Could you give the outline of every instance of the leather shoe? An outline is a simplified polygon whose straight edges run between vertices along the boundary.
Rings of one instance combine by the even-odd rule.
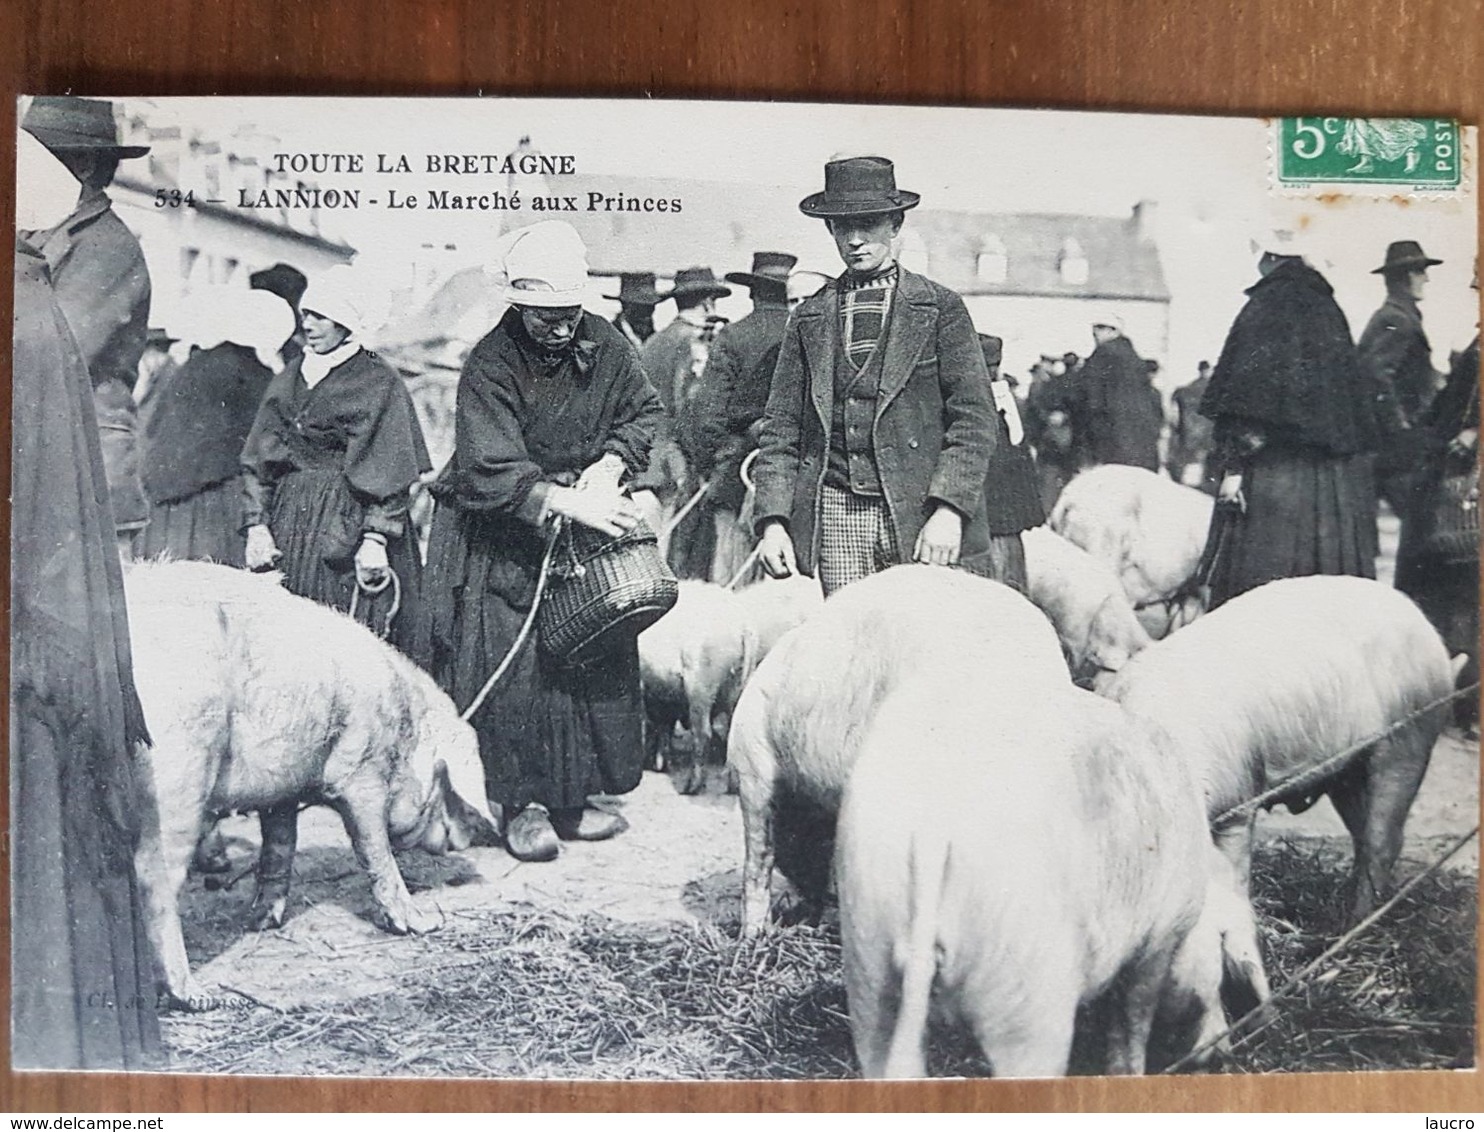
[[[551,813],[551,823],[557,835],[564,840],[597,841],[609,839],[622,833],[629,828],[629,823],[622,815],[594,808],[571,809]]]
[[[542,806],[530,805],[523,809],[508,822],[505,837],[507,851],[518,860],[526,862],[547,862],[556,858],[560,850],[560,844],[547,811]]]

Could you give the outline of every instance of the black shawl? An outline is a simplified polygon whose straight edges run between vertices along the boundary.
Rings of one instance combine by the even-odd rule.
[[[143,480],[149,500],[157,505],[189,497],[238,475],[243,446],[273,373],[261,363],[251,348],[224,342],[213,348],[196,352],[180,367],[169,374],[156,394],[146,429]]]
[[[1366,385],[1346,318],[1333,297],[1333,289],[1318,271],[1296,258],[1288,258],[1246,291],[1250,300],[1239,313],[1229,333],[1199,411],[1220,424],[1257,426],[1273,440],[1344,454],[1374,449],[1374,422]]]

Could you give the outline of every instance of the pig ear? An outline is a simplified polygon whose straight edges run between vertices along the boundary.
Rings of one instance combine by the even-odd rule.
[[[492,817],[464,800],[453,787],[447,763],[440,759],[435,766],[436,789],[443,799],[445,812],[450,823],[458,826],[466,844],[473,846],[490,846],[499,844],[498,831]]]

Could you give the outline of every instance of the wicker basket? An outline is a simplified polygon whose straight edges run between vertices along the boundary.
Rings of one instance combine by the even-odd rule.
[[[678,583],[660,553],[656,534],[642,521],[635,529],[615,539],[577,524],[569,524],[561,534],[553,558],[549,584],[538,614],[538,638],[544,651],[562,666],[573,667],[592,661],[645,630],[673,607],[678,597]]]
[[[1422,542],[1421,551],[1423,557],[1450,564],[1465,564],[1478,561],[1480,554],[1480,538],[1477,465],[1472,464],[1465,469],[1445,474],[1438,483],[1431,503],[1432,507],[1427,533]]]

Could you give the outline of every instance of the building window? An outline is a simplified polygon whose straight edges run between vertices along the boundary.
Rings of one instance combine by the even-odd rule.
[[[1073,286],[1086,285],[1089,277],[1089,263],[1079,242],[1074,237],[1068,237],[1063,241],[1058,262],[1058,268],[1061,280],[1065,284]]]
[[[1008,273],[1008,258],[1005,246],[998,236],[989,233],[982,241],[976,262],[976,275],[980,282],[992,284],[1005,284]]]

